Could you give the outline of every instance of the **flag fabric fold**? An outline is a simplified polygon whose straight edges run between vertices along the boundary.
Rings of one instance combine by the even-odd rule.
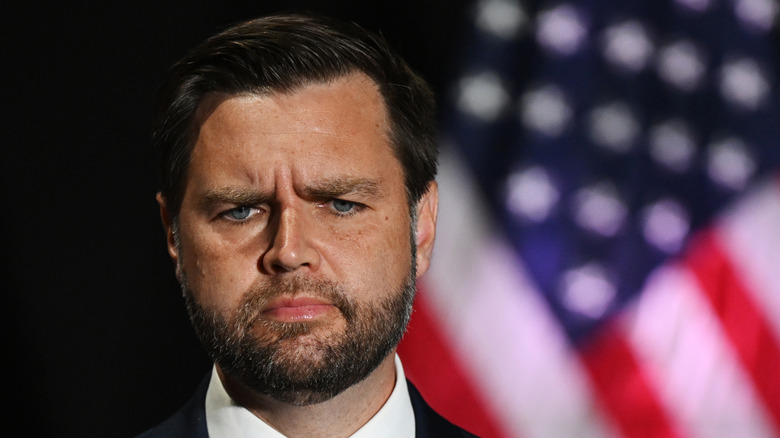
[[[409,374],[434,407],[484,437],[780,437],[780,388],[773,374],[780,366],[780,206],[778,102],[775,59],[777,3],[773,0],[717,0],[545,2],[531,3],[512,0],[482,0],[475,3],[472,36],[463,52],[461,73],[443,110],[439,225],[431,270],[420,283],[419,306],[400,351]]]

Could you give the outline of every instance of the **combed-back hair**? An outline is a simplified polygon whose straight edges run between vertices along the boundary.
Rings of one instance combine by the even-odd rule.
[[[402,166],[408,201],[412,209],[435,178],[437,167],[436,123],[434,96],[426,82],[411,70],[404,60],[393,51],[382,37],[369,32],[357,25],[326,18],[304,15],[275,15],[239,23],[212,37],[192,50],[173,66],[167,79],[160,88],[152,139],[160,152],[160,190],[174,219],[178,216],[184,192],[190,158],[199,130],[196,114],[201,103],[210,92],[228,95],[290,93],[311,84],[324,83],[357,72],[365,74],[375,82],[383,98],[390,125],[389,139],[395,155]]]

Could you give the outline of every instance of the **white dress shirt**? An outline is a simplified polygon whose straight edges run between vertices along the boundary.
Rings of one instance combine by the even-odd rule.
[[[285,436],[231,399],[224,387],[214,367],[205,399],[205,405],[208,433],[211,438],[284,438]],[[414,414],[402,365],[399,357],[395,354],[395,361],[396,379],[394,388],[389,398],[376,414],[369,421],[353,434],[350,438],[413,438],[415,434]]]

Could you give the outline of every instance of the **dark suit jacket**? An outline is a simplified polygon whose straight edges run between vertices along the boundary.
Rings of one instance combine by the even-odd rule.
[[[137,438],[208,438],[205,410],[205,400],[209,379],[205,378],[193,396],[182,408],[166,421],[138,436]],[[415,416],[416,438],[423,438],[476,437],[452,424],[437,413],[426,403],[417,389],[407,380],[412,405]]]

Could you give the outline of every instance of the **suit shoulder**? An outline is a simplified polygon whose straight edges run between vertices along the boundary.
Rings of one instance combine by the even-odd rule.
[[[431,408],[424,399],[417,389],[411,382],[407,380],[410,397],[415,416],[416,436],[420,438],[448,438],[453,437],[476,438],[477,436],[459,427],[443,417]]]
[[[201,383],[189,401],[174,414],[162,423],[140,434],[135,438],[208,438],[205,410],[205,398],[208,386],[209,379],[205,378]]]

